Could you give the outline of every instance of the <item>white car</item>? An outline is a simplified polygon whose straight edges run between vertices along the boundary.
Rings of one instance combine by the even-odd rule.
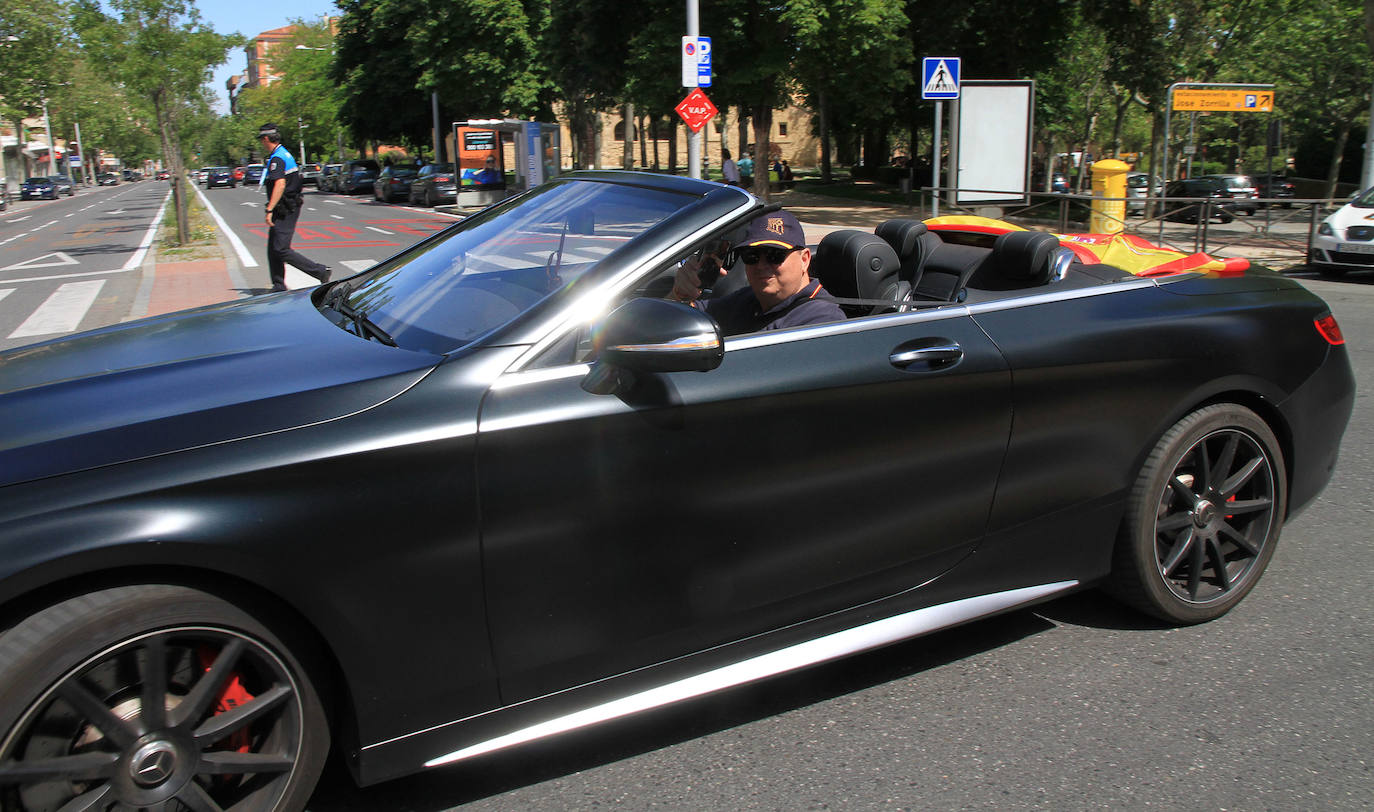
[[[1312,239],[1308,263],[1324,275],[1339,276],[1352,269],[1374,269],[1374,187],[1362,192],[1323,221]]]
[[[1157,176],[1154,177],[1154,184],[1149,183],[1150,174],[1145,172],[1132,172],[1127,177],[1127,210],[1129,214],[1143,213],[1148,198],[1157,198],[1162,194],[1164,186],[1163,180]]]

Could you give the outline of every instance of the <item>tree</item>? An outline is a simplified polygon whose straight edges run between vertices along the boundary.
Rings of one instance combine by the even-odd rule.
[[[67,69],[70,63],[69,33],[62,22],[66,16],[61,6],[53,0],[35,0],[31,2],[8,2],[0,5],[0,116],[14,121],[16,134],[22,138],[23,128],[22,119],[41,110],[43,103],[67,77]]]
[[[189,240],[186,192],[184,185],[184,159],[178,123],[183,114],[199,97],[213,67],[224,61],[230,48],[242,43],[238,35],[223,36],[204,26],[195,5],[187,0],[106,0],[115,14],[107,16],[100,0],[76,0],[74,18],[85,52],[132,94],[143,97],[152,107],[163,154],[171,174],[179,243]]]

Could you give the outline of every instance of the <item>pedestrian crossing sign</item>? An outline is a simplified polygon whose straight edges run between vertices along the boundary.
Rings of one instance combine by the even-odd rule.
[[[958,99],[960,95],[960,57],[924,57],[923,64],[922,98],[928,100],[949,100]]]

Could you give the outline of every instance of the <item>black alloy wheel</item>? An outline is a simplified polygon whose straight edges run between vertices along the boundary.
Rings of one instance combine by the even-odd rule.
[[[0,810],[118,809],[275,811],[303,809],[323,764],[329,738],[322,705],[303,669],[266,629],[228,603],[194,590],[162,584],[111,589],[75,598],[41,611],[0,636]]]
[[[1286,510],[1286,473],[1279,445],[1271,429],[1253,411],[1236,404],[1216,404],[1191,413],[1166,432],[1146,462],[1131,495],[1115,555],[1111,589],[1123,600],[1150,614],[1175,623],[1197,623],[1213,619],[1230,610],[1255,586],[1275,551]]]

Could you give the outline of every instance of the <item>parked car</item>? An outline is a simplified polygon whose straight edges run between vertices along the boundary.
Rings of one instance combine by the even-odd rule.
[[[233,170],[226,166],[220,166],[218,167],[211,167],[206,170],[204,182],[207,189],[223,186],[233,189],[236,185],[233,175]]]
[[[241,166],[233,167],[233,176],[236,183],[241,183],[244,181],[245,173],[245,167]]]
[[[120,181],[119,177],[116,173],[110,172],[103,172],[96,175],[97,185],[102,186],[111,186],[118,185]]]
[[[1235,219],[1231,207],[1234,198],[1230,189],[1219,179],[1208,177],[1171,181],[1165,189],[1164,219],[1173,221],[1197,223],[1205,211],[1210,212],[1210,218],[1227,224]],[[1183,200],[1179,198],[1208,198],[1206,203],[1196,200]]]
[[[301,165],[302,183],[316,186],[318,188],[318,182],[321,175],[322,169],[321,165],[317,163],[309,163]]]
[[[346,194],[355,194],[366,191],[371,193],[376,178],[381,170],[376,160],[366,159],[356,159],[344,162],[340,169],[336,191]]]
[[[1280,174],[1266,174],[1253,176],[1258,199],[1281,200],[1280,205],[1284,208],[1292,208],[1291,199],[1296,198],[1296,185]],[[1260,205],[1269,205],[1267,202]]]
[[[65,175],[57,174],[48,176],[57,188],[58,193],[74,197],[75,189],[73,181]]]
[[[323,166],[320,178],[318,182],[318,187],[320,191],[333,192],[339,191],[339,180],[341,164],[331,163]]]
[[[1148,198],[1158,198],[1164,189],[1164,181],[1155,175],[1151,184],[1151,174],[1144,172],[1134,172],[1127,175],[1127,213],[1143,213]]]
[[[170,171],[163,169],[165,170],[158,170],[155,176],[156,180],[168,180],[170,177]]]
[[[422,166],[410,186],[408,198],[410,203],[418,203],[431,207],[441,203],[456,202],[457,178],[453,163],[432,163]]]
[[[244,167],[244,176],[243,181],[244,185],[260,185],[265,168],[263,164],[251,164]]]
[[[127,182],[134,182],[142,179],[142,172],[127,168],[122,170],[122,177]]]
[[[420,167],[416,164],[407,162],[388,164],[382,167],[373,184],[373,195],[375,199],[382,202],[389,203],[401,198],[409,198],[411,183],[417,176]]]
[[[37,176],[28,178],[20,184],[20,200],[39,199],[56,199],[59,194],[58,188],[51,178],[46,176]]]
[[[1254,199],[1257,195],[1254,182],[1248,175],[1236,174],[1216,174],[1203,176],[1205,178],[1219,180],[1231,193],[1234,201],[1229,205],[1232,211],[1249,215],[1254,215],[1259,207]]]
[[[1351,201],[1323,220],[1312,239],[1307,263],[1324,275],[1333,277],[1341,276],[1351,270],[1374,270],[1374,187],[1356,195]]]
[[[197,184],[204,185],[209,173],[212,168],[207,166],[193,171],[191,174],[192,181]]]
[[[1165,623],[1195,623],[1223,616],[1259,583],[1287,518],[1312,502],[1331,478],[1355,397],[1350,358],[1328,305],[1296,281],[1264,269],[1140,278],[1102,264],[1080,265],[1054,235],[1031,231],[950,241],[910,219],[824,237],[810,267],[835,294],[879,302],[846,320],[726,338],[706,311],[663,298],[684,261],[729,239],[768,204],[735,187],[648,172],[569,173],[523,198],[482,211],[362,273],[319,288],[241,299],[0,352],[0,686],[0,770],[7,798],[41,799],[41,807],[302,810],[332,745],[363,784],[457,762],[827,662],[1099,585]],[[668,485],[697,482],[686,522]]]

